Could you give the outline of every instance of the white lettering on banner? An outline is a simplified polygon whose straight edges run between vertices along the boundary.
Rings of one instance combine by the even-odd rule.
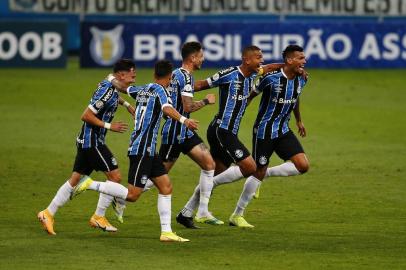
[[[380,55],[379,48],[375,35],[372,33],[367,33],[360,51],[359,58],[359,59],[364,60],[368,58],[368,57],[372,57],[374,59],[380,59]]]
[[[176,60],[181,60],[181,56],[179,50],[181,46],[181,42],[180,38],[176,35],[160,35],[158,39],[158,58],[161,59],[167,58],[165,53],[170,53],[171,55],[172,56],[168,58],[172,58]]]
[[[343,60],[347,58],[351,54],[352,48],[352,43],[349,37],[344,34],[339,33],[331,35],[327,40],[326,43],[326,50],[327,54],[331,59],[336,60]],[[343,50],[340,52],[334,50],[334,44],[337,42],[341,42],[343,45]]]
[[[321,39],[322,31],[323,30],[310,29],[308,32],[309,36],[310,36],[305,48],[305,54],[307,58],[309,58],[313,55],[317,55],[320,59],[324,60],[328,59]]]
[[[139,35],[135,35],[134,38],[134,58],[135,60],[144,61],[150,61],[155,59],[157,54],[156,44],[156,40],[155,36],[146,34],[141,34]]]
[[[405,51],[402,52],[402,59],[405,59],[406,61],[406,35],[404,35],[402,40],[403,48],[405,48]]]
[[[19,50],[22,57],[27,60],[33,60],[36,58],[38,58],[41,53],[41,39],[37,33],[33,32],[26,32],[20,39],[19,46]],[[31,42],[33,44],[32,49],[30,52],[28,49],[28,44]]]
[[[2,32],[4,33],[0,33],[0,59],[3,60],[9,60],[13,58],[17,54],[18,48],[18,42],[17,38],[13,33],[9,32]],[[4,45],[7,41],[8,45],[8,51],[5,51],[4,46]]]
[[[44,60],[53,60],[59,58],[62,53],[62,47],[61,45],[62,41],[62,36],[56,33],[48,32],[50,33],[44,33],[43,38],[44,41],[43,46],[43,56]]]
[[[370,57],[375,60],[380,60],[393,61],[399,59],[406,59],[406,35],[403,35],[402,39],[402,43],[400,43],[401,37],[396,33],[389,33],[385,34],[382,38],[382,47],[379,46],[380,43],[374,33],[367,33],[364,39],[361,49],[359,53],[359,59],[364,60]]]
[[[11,11],[60,13],[113,14],[170,15],[168,14],[177,15],[181,13],[185,15],[218,14],[253,13],[266,14],[311,15],[320,15],[324,16],[337,15],[362,15],[369,16],[374,15],[397,16],[406,15],[406,0],[299,0],[199,0],[100,0],[51,0],[31,1],[9,0],[9,6]]]
[[[387,50],[383,52],[382,57],[386,60],[394,60],[398,58],[399,58],[400,52],[400,50],[396,43],[399,41],[399,36],[395,33],[389,33],[387,34],[386,34],[383,40],[383,45]]]
[[[18,40],[16,35],[10,32],[6,32],[0,33],[0,60],[9,60],[15,57],[19,54],[24,60],[34,60],[40,58],[44,60],[53,60],[59,58],[62,54],[62,38],[60,34],[56,32],[45,32],[41,34],[32,31],[24,33]],[[8,50],[5,49],[5,44],[8,44]]]

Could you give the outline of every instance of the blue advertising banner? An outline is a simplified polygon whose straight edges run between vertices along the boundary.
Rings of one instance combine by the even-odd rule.
[[[0,67],[66,67],[66,55],[67,37],[66,32],[67,26],[65,22],[57,22],[35,21],[35,23],[28,21],[2,21],[0,25]]]
[[[406,29],[405,24],[397,23],[291,23],[172,23],[93,23],[87,22],[82,25],[81,67],[110,66],[121,57],[134,59],[138,67],[152,67],[156,60],[165,58],[173,61],[177,64],[181,61],[180,48],[184,42],[195,40],[201,41],[205,49],[205,58],[204,67],[225,67],[239,64],[242,50],[245,46],[252,44],[259,46],[263,52],[265,62],[280,62],[283,49],[290,44],[297,44],[303,47],[308,61],[307,67],[328,68],[406,68]]]

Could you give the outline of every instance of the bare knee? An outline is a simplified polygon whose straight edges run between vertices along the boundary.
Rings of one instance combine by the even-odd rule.
[[[209,154],[204,160],[204,162],[201,167],[203,170],[210,171],[215,170],[216,166],[214,161],[212,157]]]
[[[106,175],[109,181],[114,181],[112,182],[120,183],[121,181],[121,172],[117,169],[106,173]]]
[[[265,167],[257,167],[257,169],[253,174],[253,176],[259,180],[263,180],[265,176],[267,168],[267,166],[263,166]]]
[[[132,202],[133,202],[137,201],[139,197],[140,197],[142,193],[142,189],[138,190],[139,189],[129,189],[128,192],[126,200]]]
[[[296,169],[302,174],[306,173],[309,169],[309,162],[306,160],[302,160],[304,161],[299,162],[296,164],[295,165]]]
[[[163,195],[168,195],[172,194],[172,188],[173,190],[171,182],[167,183],[164,183],[166,184],[160,186],[158,189],[159,189],[159,193]]]
[[[255,173],[256,169],[256,165],[252,157],[249,157],[245,160],[244,160],[238,164],[240,168],[241,172],[242,173],[244,177],[246,177],[250,176]]]

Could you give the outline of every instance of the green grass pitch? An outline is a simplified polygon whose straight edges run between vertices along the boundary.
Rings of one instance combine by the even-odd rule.
[[[181,157],[170,174],[174,187],[172,207],[173,230],[192,241],[185,244],[163,244],[159,242],[160,225],[156,207],[157,194],[155,190],[145,193],[138,202],[128,205],[123,225],[116,224],[111,208],[106,215],[120,231],[112,234],[89,228],[88,221],[96,206],[98,194],[89,191],[70,202],[57,213],[55,228],[57,234],[54,238],[45,234],[36,218],[37,212],[47,206],[59,187],[70,175],[75,153],[75,137],[81,127],[80,116],[98,83],[110,70],[78,69],[77,60],[70,60],[67,70],[35,69],[0,69],[1,92],[0,105],[0,269],[257,269],[406,269],[406,105],[405,70],[310,70],[310,79],[301,96],[301,109],[308,136],[301,140],[311,163],[311,170],[305,175],[288,178],[268,178],[262,186],[260,199],[252,201],[246,212],[246,219],[257,227],[252,230],[241,230],[227,225],[191,231],[177,225],[173,217],[185,203],[198,181],[199,168],[187,158]],[[214,215],[226,221],[234,208],[244,181],[216,188],[209,207]],[[128,167],[126,152],[130,132],[123,134],[108,133],[107,143],[118,159],[125,186]],[[247,109],[240,131],[240,139],[251,149],[251,128],[256,115],[259,97]],[[205,138],[206,127],[219,107],[213,105],[193,114],[200,122],[199,136]],[[138,70],[137,84],[150,82],[152,78],[151,70]],[[114,120],[124,120],[131,124],[129,114],[121,106]],[[196,79],[202,79],[217,71],[206,69],[196,74]],[[207,93],[218,93],[215,89],[195,95],[200,98]],[[101,173],[93,173],[94,179],[105,180]],[[272,159],[272,166],[281,162],[275,155]]]

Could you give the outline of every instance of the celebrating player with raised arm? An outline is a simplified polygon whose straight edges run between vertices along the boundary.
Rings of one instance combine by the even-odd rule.
[[[225,183],[229,183],[233,180],[252,175],[256,170],[255,162],[248,150],[238,138],[237,136],[241,120],[245,112],[248,102],[248,98],[253,87],[255,77],[259,74],[280,68],[284,64],[272,64],[261,66],[263,62],[263,58],[261,50],[255,46],[247,46],[242,53],[242,62],[240,66],[228,68],[218,72],[206,80],[196,82],[195,87],[196,90],[202,90],[219,86],[219,111],[209,126],[207,132],[207,137],[210,147],[210,151],[216,163],[215,174],[213,181],[214,186]],[[196,208],[199,201],[199,197],[200,187],[196,187],[195,192],[185,206],[181,213],[193,212]],[[231,215],[230,219],[230,223],[239,227],[246,222],[242,216]],[[232,163],[239,165],[230,167]]]
[[[136,100],[135,107],[135,118],[134,129],[131,136],[128,152],[130,163],[128,178],[128,189],[119,184],[111,182],[97,182],[89,178],[81,182],[74,191],[76,195],[87,189],[93,190],[113,196],[119,199],[133,202],[137,200],[142,193],[147,180],[151,179],[157,187],[159,191],[158,200],[158,208],[161,224],[161,233],[160,240],[164,242],[186,242],[190,240],[179,237],[173,233],[171,227],[171,201],[172,185],[161,159],[156,150],[156,146],[160,122],[163,114],[181,123],[191,130],[197,129],[198,125],[196,120],[186,118],[173,108],[171,100],[166,89],[170,83],[172,71],[172,65],[169,61],[164,60],[156,62],[154,71],[155,82],[142,86],[137,87],[133,86],[129,87],[124,91]]]

